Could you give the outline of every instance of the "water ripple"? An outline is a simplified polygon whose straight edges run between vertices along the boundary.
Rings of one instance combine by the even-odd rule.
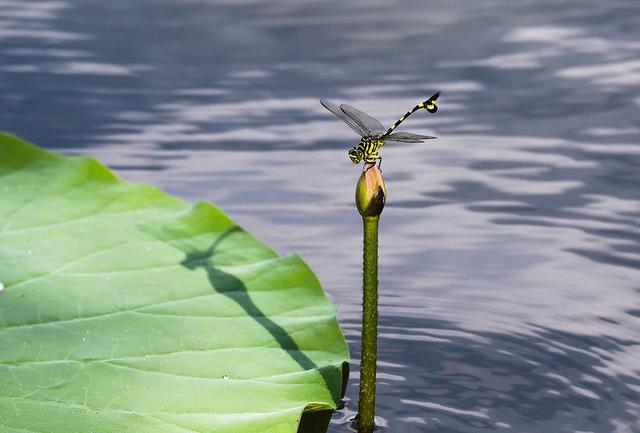
[[[405,128],[441,137],[421,145],[389,143],[382,151],[390,195],[381,224],[380,346],[378,411],[380,431],[462,433],[491,431],[625,433],[640,432],[640,308],[640,195],[640,133],[636,113],[640,104],[638,2],[631,0],[506,1],[492,0],[463,4],[440,0],[424,5],[421,1],[287,2],[123,1],[0,1],[0,126],[46,147],[99,157],[128,179],[151,183],[188,200],[212,200],[237,221],[281,253],[298,252],[314,267],[334,302],[353,356],[352,377],[343,408],[332,418],[331,433],[348,432],[356,409],[360,329],[360,221],[353,209],[353,189],[358,173],[345,154],[358,138],[317,103],[320,97],[355,105],[388,123],[438,88],[443,91],[438,115],[415,114]]]

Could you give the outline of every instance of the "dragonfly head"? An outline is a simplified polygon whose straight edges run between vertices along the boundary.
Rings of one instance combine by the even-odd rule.
[[[357,164],[361,162],[364,157],[364,152],[360,149],[356,147],[351,148],[348,152],[349,157],[354,164]]]

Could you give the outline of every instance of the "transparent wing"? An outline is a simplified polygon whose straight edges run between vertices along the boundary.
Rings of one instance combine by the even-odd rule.
[[[427,139],[434,139],[437,137],[431,136],[422,135],[406,132],[397,132],[399,133],[394,133],[382,138],[386,141],[391,141],[411,143],[420,143]]]
[[[340,109],[340,107],[336,105],[325,99],[321,99],[320,103],[337,117],[343,121],[357,133],[362,137],[365,137],[367,134],[366,130],[360,125],[356,123],[353,119]]]
[[[367,114],[353,107],[346,104],[341,104],[340,109],[345,113],[357,124],[365,130],[367,136],[373,136],[383,134],[386,130],[382,124],[378,120]]]

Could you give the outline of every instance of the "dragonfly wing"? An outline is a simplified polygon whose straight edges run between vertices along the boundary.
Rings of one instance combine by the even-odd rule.
[[[365,137],[367,134],[366,130],[362,128],[362,126],[358,124],[350,117],[344,112],[336,105],[325,99],[321,99],[320,103],[337,117],[343,121],[357,133],[362,137]]]
[[[341,104],[340,109],[345,113],[355,122],[364,129],[368,136],[374,136],[383,134],[385,131],[385,129],[381,122],[369,115],[351,106],[346,104]]]
[[[437,137],[417,134],[406,132],[398,132],[394,133],[382,138],[386,141],[391,141],[413,143],[420,143],[427,139],[434,139]]]

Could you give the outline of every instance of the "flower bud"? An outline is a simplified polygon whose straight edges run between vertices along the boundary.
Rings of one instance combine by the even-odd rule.
[[[363,170],[356,187],[356,203],[359,213],[364,217],[372,217],[380,215],[384,207],[387,194],[387,189],[380,169],[373,163],[365,163]]]

